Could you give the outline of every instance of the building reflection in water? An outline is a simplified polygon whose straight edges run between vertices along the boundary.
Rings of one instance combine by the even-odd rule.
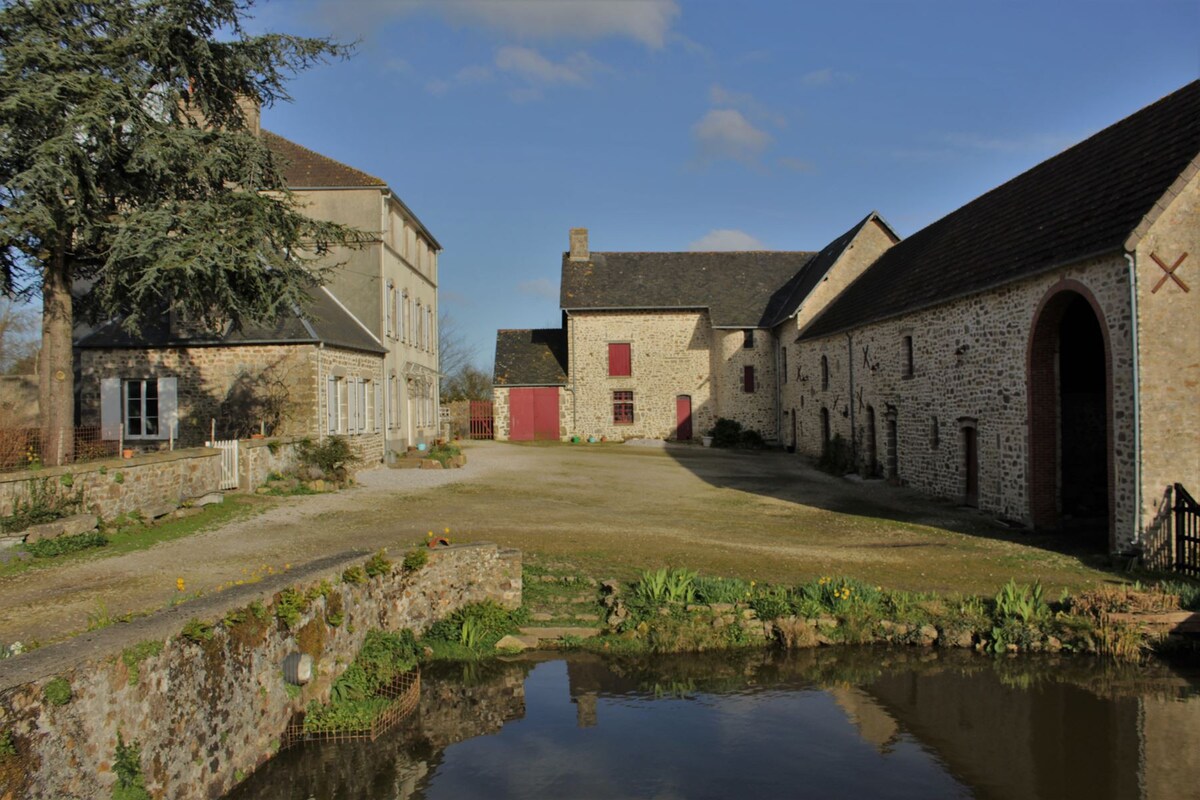
[[[967,794],[982,798],[1179,798],[1196,796],[1200,782],[1200,697],[1194,676],[1162,667],[1120,669],[1090,660],[1065,658],[990,659],[969,653],[839,648],[827,648],[790,654],[750,653],[609,660],[584,653],[567,657],[565,669],[545,662],[562,656],[531,657],[483,664],[440,666],[425,670],[420,713],[374,743],[302,745],[280,754],[229,796],[230,800],[337,799],[405,800],[432,795],[448,762],[447,751],[462,741],[501,734],[506,725],[526,718],[526,680],[539,668],[539,701],[530,705],[530,715],[571,702],[575,727],[621,736],[604,728],[628,724],[627,707],[661,699],[696,700],[715,706],[771,692],[771,700],[800,694],[821,699],[866,746],[885,758],[901,747],[917,748]],[[604,748],[599,734],[586,734],[589,747]],[[508,795],[498,786],[495,796],[520,796],[513,784]]]

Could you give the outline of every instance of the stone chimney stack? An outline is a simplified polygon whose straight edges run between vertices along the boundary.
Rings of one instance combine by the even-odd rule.
[[[261,134],[261,109],[260,104],[257,98],[243,97],[238,99],[238,103],[246,119],[247,131],[257,136]]]
[[[587,228],[572,228],[570,231],[570,255],[569,257],[571,261],[586,261],[590,259]]]

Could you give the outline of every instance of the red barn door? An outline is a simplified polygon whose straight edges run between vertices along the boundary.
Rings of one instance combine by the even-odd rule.
[[[677,424],[676,439],[679,441],[690,441],[692,438],[692,405],[690,396],[682,395],[677,397],[676,403],[677,407]]]
[[[557,386],[547,388],[512,388],[509,393],[510,425],[510,439],[514,441],[555,440],[560,439],[559,398]]]

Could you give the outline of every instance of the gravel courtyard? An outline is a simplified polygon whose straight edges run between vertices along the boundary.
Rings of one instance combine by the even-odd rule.
[[[454,471],[372,470],[359,473],[360,486],[338,494],[277,498],[262,513],[141,551],[110,557],[96,556],[0,578],[0,641],[54,641],[86,629],[90,617],[152,611],[177,600],[176,578],[184,578],[188,594],[227,591],[242,594],[258,576],[293,570],[334,554],[387,547],[395,554],[449,528],[453,542],[485,540],[523,549],[527,563],[574,570],[596,577],[630,577],[647,567],[684,566],[710,574],[793,582],[821,575],[844,574],[896,588],[991,593],[1011,577],[1028,581],[1038,578],[1052,590],[1113,579],[1099,553],[1070,549],[1062,539],[1013,531],[980,514],[881,483],[833,478],[786,454],[733,452],[674,445],[517,445],[475,441],[467,445],[468,467]]]

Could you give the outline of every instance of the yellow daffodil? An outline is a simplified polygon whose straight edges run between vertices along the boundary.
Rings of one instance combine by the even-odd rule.
[[[185,582],[183,578],[179,577],[176,581],[176,587],[179,592],[183,592],[185,588]]]

